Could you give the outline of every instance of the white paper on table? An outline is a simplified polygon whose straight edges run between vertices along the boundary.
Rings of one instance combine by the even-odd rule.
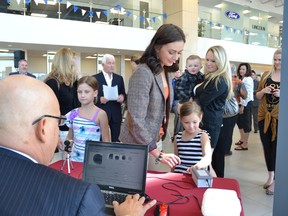
[[[103,85],[103,89],[104,97],[109,100],[117,100],[118,98],[118,87],[117,85],[112,87],[106,86],[108,85]]]

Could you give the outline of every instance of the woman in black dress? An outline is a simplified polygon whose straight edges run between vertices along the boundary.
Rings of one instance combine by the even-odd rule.
[[[44,81],[54,92],[59,102],[61,115],[65,115],[70,111],[80,106],[77,96],[77,78],[80,78],[80,74],[76,64],[76,57],[73,51],[69,48],[62,48],[57,51],[54,57],[52,65],[52,70]],[[59,127],[59,134],[60,138],[58,147],[62,150],[64,140],[65,140],[68,133],[69,128],[65,125]]]

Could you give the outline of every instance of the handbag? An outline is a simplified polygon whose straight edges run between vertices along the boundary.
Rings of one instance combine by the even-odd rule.
[[[224,108],[223,118],[233,117],[234,116],[238,114],[239,110],[239,106],[237,101],[235,97],[234,96],[229,99],[226,99],[226,100]]]

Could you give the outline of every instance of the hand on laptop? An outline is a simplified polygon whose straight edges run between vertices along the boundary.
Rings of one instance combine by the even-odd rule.
[[[148,209],[149,209],[156,204],[156,200],[153,200],[144,205],[143,204],[145,200],[145,197],[141,197],[141,199],[139,194],[136,194],[132,196],[130,195],[127,196],[125,201],[119,205],[120,204],[116,201],[113,201],[114,213],[115,211],[116,216],[127,216],[125,215],[134,216],[144,216],[144,215]]]

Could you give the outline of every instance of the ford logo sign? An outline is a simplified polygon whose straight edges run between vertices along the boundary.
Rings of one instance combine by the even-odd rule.
[[[236,20],[240,18],[240,15],[237,13],[233,11],[226,11],[225,14],[227,18],[234,20]]]

